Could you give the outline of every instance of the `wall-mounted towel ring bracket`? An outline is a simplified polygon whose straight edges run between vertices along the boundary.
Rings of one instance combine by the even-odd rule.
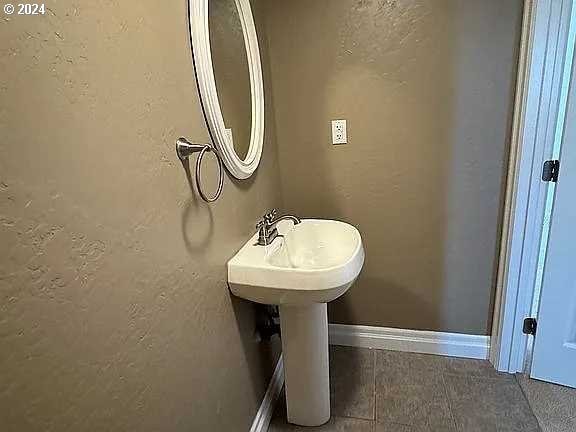
[[[176,152],[180,160],[183,162],[191,155],[199,152],[196,162],[195,169],[195,180],[198,192],[203,200],[207,202],[212,202],[217,200],[221,194],[223,187],[223,181],[224,175],[221,157],[215,149],[209,144],[195,144],[190,142],[186,139],[181,137],[176,142]],[[218,162],[218,174],[219,176],[217,192],[211,197],[207,196],[204,192],[203,185],[201,179],[201,166],[205,152],[214,152]]]

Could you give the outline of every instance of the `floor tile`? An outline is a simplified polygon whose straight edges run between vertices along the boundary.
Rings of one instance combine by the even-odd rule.
[[[374,432],[452,432],[455,430],[453,426],[449,426],[448,428],[444,428],[440,427],[436,428],[431,428],[427,426],[411,426],[394,423],[376,423],[375,426]]]
[[[441,367],[442,373],[452,375],[464,375],[470,377],[489,378],[514,379],[513,374],[508,374],[497,372],[488,360],[467,359],[450,357],[444,357],[440,363]]]
[[[435,356],[385,351],[378,351],[377,355],[376,368],[376,419],[378,424],[395,423],[415,427],[417,431],[454,431],[454,420],[452,416],[439,364],[440,359]]]
[[[269,432],[333,432],[373,432],[373,422],[369,420],[346,418],[333,416],[327,424],[317,427],[305,427],[288,424],[284,418],[274,418],[269,428]]]
[[[330,346],[330,373],[331,405],[332,413],[336,416],[366,419],[374,419],[375,391],[375,354],[373,350],[338,346]]]
[[[393,423],[377,424],[379,423],[375,424],[374,432],[416,432],[416,430],[411,426],[403,425],[395,423]]]
[[[433,355],[403,352],[398,351],[376,350],[377,362],[377,369],[380,366],[393,368],[399,370],[425,372],[423,371],[438,372],[441,370],[446,359],[445,357]]]
[[[486,361],[443,357],[431,355],[339,347],[330,347],[332,420],[325,425],[313,429],[286,424],[285,403],[281,400],[278,404],[269,432],[305,432],[309,431],[338,432],[539,432],[541,427],[544,432],[576,432],[576,390],[528,379],[524,377],[498,373]]]
[[[472,432],[535,432],[540,431],[537,421],[530,408],[524,396],[520,387],[515,380],[503,379],[492,379],[450,375],[445,375],[444,379],[447,387],[451,408],[459,431]]]
[[[544,432],[571,432],[576,431],[576,389],[572,389],[532,379],[524,375],[518,375],[518,380],[527,398],[529,403],[539,422],[541,427]]]

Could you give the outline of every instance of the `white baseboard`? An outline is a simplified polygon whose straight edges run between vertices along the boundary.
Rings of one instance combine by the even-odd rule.
[[[284,384],[284,377],[283,358],[280,354],[275,370],[261,404],[250,429],[250,432],[267,432],[269,427],[277,400]]]
[[[329,324],[329,344],[368,348],[410,352],[432,354],[456,357],[479,359],[488,359],[490,343],[490,337],[486,336],[401,329],[354,325]]]

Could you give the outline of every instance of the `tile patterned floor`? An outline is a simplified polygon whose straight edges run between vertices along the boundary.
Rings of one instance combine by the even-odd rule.
[[[299,427],[287,424],[284,403],[279,403],[268,432],[303,432],[307,431],[332,432],[555,432],[576,432],[576,390],[569,389],[497,372],[486,361],[452,358],[419,354],[330,346],[330,366],[332,418],[329,423],[317,428]]]

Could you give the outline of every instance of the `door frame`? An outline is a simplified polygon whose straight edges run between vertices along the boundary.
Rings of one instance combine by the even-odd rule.
[[[525,0],[518,67],[511,141],[508,168],[500,250],[490,348],[490,360],[497,370],[512,373],[527,371],[533,341],[522,332],[524,317],[535,317],[538,309],[542,276],[554,190],[554,184],[541,181],[541,169],[545,160],[558,158],[562,138],[576,31],[576,0]]]

